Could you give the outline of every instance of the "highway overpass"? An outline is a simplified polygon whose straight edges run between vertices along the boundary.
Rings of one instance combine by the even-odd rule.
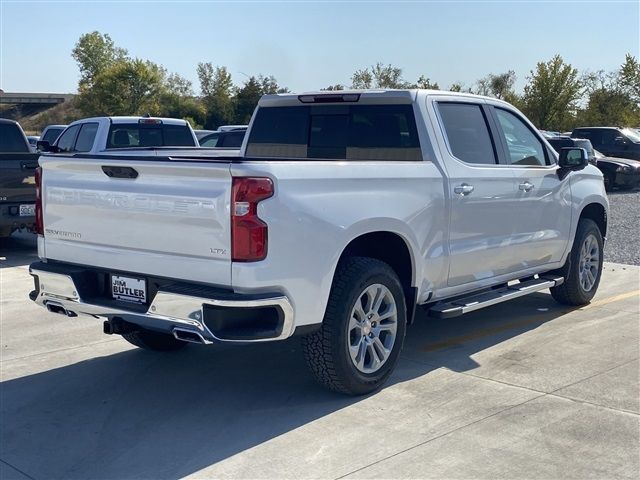
[[[71,99],[74,95],[70,94],[48,93],[22,93],[4,92],[0,91],[0,104],[17,105],[25,105],[34,106],[38,105],[43,106],[53,106],[64,102]]]

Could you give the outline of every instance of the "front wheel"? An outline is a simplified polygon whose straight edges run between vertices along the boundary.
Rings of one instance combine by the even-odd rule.
[[[594,296],[599,285],[603,264],[603,240],[601,232],[596,223],[589,219],[581,219],[578,225],[572,249],[565,265],[560,271],[566,279],[562,285],[550,289],[554,299],[560,303],[568,305],[577,306],[588,304]]]
[[[362,257],[352,257],[341,262],[337,268],[321,330],[302,338],[303,349],[308,365],[318,381],[329,389],[346,394],[357,395],[369,393],[381,387],[391,374],[396,364],[403,344],[406,328],[406,306],[401,283],[392,268],[385,263],[375,259]]]

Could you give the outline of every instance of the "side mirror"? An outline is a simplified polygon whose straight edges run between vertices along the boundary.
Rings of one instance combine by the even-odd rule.
[[[36,145],[37,149],[38,150],[42,152],[59,153],[60,149],[55,145],[51,145],[48,141],[38,141]]]
[[[582,148],[572,147],[563,147],[559,153],[559,160],[558,164],[561,169],[572,171],[583,170],[589,163],[589,158],[586,150]]]
[[[614,144],[618,146],[626,146],[628,143],[627,139],[625,137],[621,136],[617,136],[614,140]]]

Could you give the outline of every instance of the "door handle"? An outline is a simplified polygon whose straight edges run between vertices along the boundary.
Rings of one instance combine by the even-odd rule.
[[[519,190],[527,192],[531,191],[534,187],[534,185],[527,181],[519,184]]]
[[[459,195],[464,196],[468,195],[474,191],[474,187],[471,185],[464,183],[460,185],[455,187],[454,188],[454,192]]]

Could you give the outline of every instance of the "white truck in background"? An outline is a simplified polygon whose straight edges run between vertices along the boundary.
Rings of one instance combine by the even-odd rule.
[[[133,345],[152,350],[172,350],[194,343],[276,341],[300,334],[310,370],[324,386],[348,394],[367,394],[384,384],[397,362],[407,328],[418,305],[445,319],[548,288],[559,302],[578,306],[589,302],[597,290],[601,274],[608,205],[601,173],[590,164],[583,148],[564,148],[557,155],[535,128],[515,107],[496,99],[444,91],[392,90],[270,95],[259,100],[239,156],[198,157],[187,149],[179,156],[134,157],[126,155],[42,155],[38,172],[37,220],[39,261],[29,266],[36,285],[29,297],[50,311],[70,316],[83,314],[104,319],[104,332],[120,334]]]
[[[180,154],[184,148],[192,149],[199,146],[198,140],[195,133],[188,122],[181,119],[168,118],[116,116],[112,117],[95,117],[78,120],[68,125],[51,144],[45,140],[38,142],[38,149],[44,152],[58,154],[121,155],[125,154],[150,156]],[[234,151],[222,150],[218,153],[214,150],[205,150],[201,155],[214,156],[218,154],[227,155],[234,155]],[[190,155],[198,155],[198,152],[191,152]]]

